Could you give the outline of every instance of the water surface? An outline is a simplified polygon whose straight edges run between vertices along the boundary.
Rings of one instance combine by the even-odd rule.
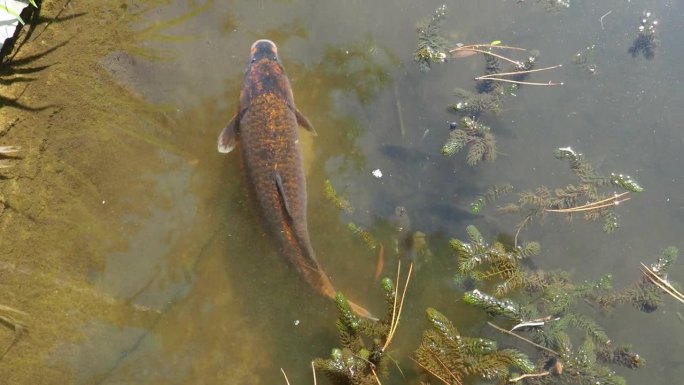
[[[349,221],[370,230],[387,243],[384,274],[393,276],[397,265],[391,220],[397,206],[404,206],[410,218],[410,231],[424,231],[434,256],[419,261],[392,354],[408,379],[393,368],[384,384],[413,383],[417,374],[409,357],[420,341],[426,307],[435,307],[449,316],[464,333],[479,334],[484,317],[458,303],[459,294],[451,283],[456,258],[443,247],[448,237],[465,237],[465,225],[476,224],[488,238],[513,231],[518,218],[487,210],[477,217],[469,212],[469,204],[490,185],[507,182],[522,190],[574,182],[567,165],[551,156],[555,147],[572,146],[604,173],[616,170],[632,175],[647,189],[619,208],[621,228],[610,236],[600,232],[601,224],[554,217],[530,226],[521,237],[541,242],[544,252],[534,260],[539,267],[569,269],[579,281],[613,273],[617,289],[639,278],[639,261],[650,262],[669,244],[682,248],[681,227],[684,216],[681,113],[682,5],[664,1],[573,1],[569,8],[550,13],[542,3],[506,1],[446,2],[450,13],[441,31],[453,41],[470,43],[494,41],[541,51],[541,66],[563,64],[563,68],[532,78],[565,82],[563,87],[524,87],[506,101],[503,113],[482,118],[495,132],[500,153],[496,162],[471,168],[461,156],[446,158],[439,154],[455,116],[446,111],[455,87],[471,89],[484,64],[479,56],[437,65],[424,75],[413,61],[416,22],[428,17],[443,2],[383,1],[299,1],[173,1],[46,4],[44,15],[79,16],[54,25],[25,49],[41,50],[66,40],[70,43],[51,54],[58,64],[44,71],[27,92],[29,102],[53,101],[58,107],[21,118],[23,123],[36,119],[30,132],[11,131],[7,138],[34,145],[7,183],[4,229],[16,229],[3,241],[10,252],[4,269],[11,305],[31,313],[30,331],[2,361],[14,383],[65,381],[88,384],[284,383],[279,368],[286,368],[291,384],[311,384],[309,360],[327,356],[336,343],[334,304],[312,292],[270,244],[250,205],[238,154],[218,155],[215,138],[237,108],[237,98],[251,42],[266,37],[277,43],[299,107],[318,129],[316,139],[302,131],[307,168],[311,238],[319,259],[339,290],[377,312],[383,312],[382,294],[373,279],[377,255],[345,227]],[[626,307],[598,320],[616,341],[630,343],[648,362],[638,371],[617,370],[632,383],[675,383],[682,371],[676,342],[682,337],[677,305],[670,301],[654,314],[642,314]],[[658,15],[661,45],[653,61],[628,55],[642,10]],[[339,212],[323,195],[326,178],[356,208],[352,214]],[[597,74],[591,74],[572,64],[573,54],[595,43]],[[69,58],[90,47],[81,67],[69,66]],[[673,279],[684,276],[684,268],[677,264],[670,273]],[[45,371],[29,371],[25,363],[40,364]]]

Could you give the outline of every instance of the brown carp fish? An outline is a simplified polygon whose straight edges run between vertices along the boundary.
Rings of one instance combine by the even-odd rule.
[[[298,125],[315,134],[315,130],[307,118],[296,108],[290,84],[279,59],[276,45],[268,40],[257,40],[252,46],[243,86],[240,95],[239,110],[222,131],[218,140],[218,151],[222,153],[231,152],[240,140],[247,181],[253,192],[254,198],[263,218],[267,230],[276,240],[281,252],[297,270],[308,284],[327,297],[334,298],[336,293],[328,277],[317,262],[310,240],[307,225],[307,196],[302,153],[299,143]],[[354,311],[365,317],[371,317],[370,313],[360,306],[350,303]]]

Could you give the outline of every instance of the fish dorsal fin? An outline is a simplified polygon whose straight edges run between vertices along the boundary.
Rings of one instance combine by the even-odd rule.
[[[232,117],[230,121],[226,125],[220,134],[218,140],[218,152],[223,153],[228,153],[232,151],[236,146],[238,141],[239,125],[241,119],[246,109],[243,109]]]
[[[304,128],[310,132],[315,136],[317,136],[317,133],[312,124],[297,108],[291,105],[289,105],[290,108],[295,114],[298,125]]]
[[[291,222],[293,220],[293,216],[289,205],[283,184],[282,178],[281,178],[280,174],[276,172],[274,177],[277,190],[279,195],[281,199],[286,212]]]

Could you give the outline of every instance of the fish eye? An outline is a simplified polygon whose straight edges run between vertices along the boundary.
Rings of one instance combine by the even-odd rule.
[[[256,58],[254,57],[251,58],[251,63],[252,63],[256,62]]]
[[[272,60],[277,61],[278,59],[278,58],[275,54],[272,58]]]

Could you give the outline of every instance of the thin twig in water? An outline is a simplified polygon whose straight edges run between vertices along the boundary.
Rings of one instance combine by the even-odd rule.
[[[442,377],[427,368],[419,362],[412,358],[410,359],[413,361],[429,373],[447,385],[451,385],[451,383],[446,380]],[[462,385],[462,383],[454,376],[455,379],[457,384]]]
[[[522,322],[512,327],[509,331],[513,332],[514,331],[521,328],[534,327],[541,327],[546,325],[549,321],[554,320],[558,320],[558,318],[553,319],[549,316],[541,319],[534,320]]]
[[[489,322],[487,322],[490,326],[506,334],[508,334],[529,343],[530,344],[536,347],[554,354],[558,356],[560,356],[561,355],[557,352],[553,350],[538,344],[526,338],[514,333],[509,331]]]
[[[522,222],[518,224],[514,239],[514,247],[516,247],[517,249],[518,245],[517,240],[520,232],[527,224],[527,222],[532,220],[532,216],[527,216]]]
[[[402,139],[406,138],[405,137],[406,132],[402,113],[402,106],[400,100],[399,91],[396,82],[394,84],[394,93],[396,106],[398,117],[400,131]]]
[[[599,201],[587,203],[587,204],[570,208],[562,209],[545,209],[544,211],[548,212],[569,213],[585,211],[594,210],[617,205],[630,199],[628,196],[624,199],[618,200],[630,192],[622,192],[624,193],[614,195],[608,198]]]
[[[281,371],[285,379],[287,385],[290,385],[288,378],[284,370],[282,369],[284,368],[280,368]]]
[[[549,86],[561,86],[565,84],[562,82],[559,83],[550,81],[546,83],[538,82],[531,82],[519,81],[507,79],[492,77],[487,77],[486,80],[490,80],[503,82],[524,85],[528,85]]]
[[[485,75],[480,76],[474,79],[477,80],[485,80],[494,77],[509,75],[513,75],[526,74],[543,71],[549,70],[562,67],[562,64],[561,64],[553,66],[539,69],[534,69],[522,71],[516,71],[501,73],[496,73]]]
[[[468,48],[466,49],[458,48],[450,51],[450,53],[461,51],[472,51],[481,53],[492,56],[497,58],[508,62],[511,63],[516,66],[521,66],[521,62],[513,60],[504,56],[493,53],[489,51],[482,50],[474,48]]]
[[[377,374],[372,366],[370,368],[378,385],[382,385],[382,384],[379,379],[377,375]]]
[[[524,48],[517,47],[511,46],[502,45],[482,44],[472,44],[470,45],[463,45],[450,50],[449,53],[460,51],[465,51],[470,50],[474,48],[489,48],[506,49],[524,51],[528,51]]]
[[[314,363],[314,361],[311,361],[312,374],[313,376],[314,385],[317,385],[316,374]]]
[[[522,380],[526,378],[539,377],[541,377],[546,376],[552,374],[548,371],[547,371],[540,373],[536,373],[524,374],[514,378],[509,379],[509,383],[514,383]]]
[[[397,277],[397,282],[395,290],[395,295],[393,307],[392,321],[390,324],[390,329],[388,334],[387,339],[382,349],[382,353],[387,349],[393,338],[399,323],[400,316],[403,308],[403,305],[408,285],[410,281],[411,276],[413,267],[413,263],[410,264],[409,269],[403,291],[398,310],[396,310],[396,306],[399,286],[398,287],[400,269],[401,265],[399,261]]]
[[[600,22],[602,30],[604,30],[604,28],[603,19],[612,13],[612,10],[609,11],[600,17]]]
[[[651,282],[663,290],[671,296],[680,302],[684,303],[684,295],[676,289],[668,282],[657,274],[643,263],[641,263],[642,271]]]

